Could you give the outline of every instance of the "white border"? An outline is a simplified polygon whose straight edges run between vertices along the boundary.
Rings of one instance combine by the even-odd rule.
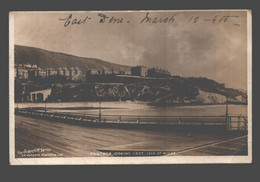
[[[88,13],[105,12],[103,11],[42,11],[26,12],[18,11],[9,13],[9,153],[10,165],[87,165],[97,165],[134,164],[212,164],[212,163],[216,164],[223,163],[221,164],[240,163],[252,163],[252,14],[251,10],[240,9],[230,10],[231,9],[223,10],[217,10],[214,9],[210,10],[156,10],[126,11],[104,11],[107,12],[185,12],[208,11],[247,11],[247,63],[248,69],[247,73],[248,102],[248,156],[178,156],[147,157],[88,157],[66,158],[15,158],[15,143],[14,100],[14,31],[14,14],[17,13],[83,13]]]
[[[9,152],[10,164],[16,164],[15,153],[15,121],[14,116],[15,118],[14,111],[14,67],[14,15],[13,13],[9,13]]]
[[[247,81],[248,103],[248,154],[250,158],[250,161],[248,162],[252,163],[252,123],[252,12],[253,11],[249,10],[247,12],[247,64]]]

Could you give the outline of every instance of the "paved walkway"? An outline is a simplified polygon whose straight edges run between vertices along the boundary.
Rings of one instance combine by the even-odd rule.
[[[32,155],[23,155],[26,154],[35,154],[35,157],[42,157],[37,154],[43,154],[47,157],[55,157],[59,156],[66,157],[80,157],[101,156],[105,153],[101,151],[131,151],[136,152],[145,151],[150,153],[154,151],[165,152],[171,155],[175,152],[175,155],[224,155],[247,154],[247,137],[242,137],[235,139],[231,138],[238,137],[238,135],[195,133],[188,132],[166,131],[161,131],[138,129],[126,129],[87,127],[74,125],[38,119],[19,116],[15,116],[15,139],[16,157],[32,157]],[[223,141],[228,140],[225,142],[218,143],[219,141]],[[213,145],[208,145],[208,144],[216,143]]]
[[[221,141],[215,142],[208,144],[191,148],[176,152],[174,155],[187,155],[185,156],[194,155],[247,155],[247,143],[248,139],[247,136],[239,136],[241,137],[236,137],[234,138]]]

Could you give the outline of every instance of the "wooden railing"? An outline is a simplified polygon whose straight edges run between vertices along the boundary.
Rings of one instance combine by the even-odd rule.
[[[241,130],[247,130],[247,120],[245,116],[186,116],[149,116],[141,115],[143,116],[127,115],[111,115],[89,114],[68,113],[58,112],[60,113],[54,112],[36,111],[32,109],[16,109],[14,113],[18,114],[31,117],[37,117],[50,119],[54,119],[74,121],[79,121],[93,123],[107,123],[130,124],[138,124],[142,125],[146,124],[155,125],[190,125],[213,126],[224,126],[228,131]]]
[[[248,129],[248,121],[246,117],[244,116],[238,115],[240,116],[227,116],[226,121],[226,127],[228,131],[241,130],[247,131]]]

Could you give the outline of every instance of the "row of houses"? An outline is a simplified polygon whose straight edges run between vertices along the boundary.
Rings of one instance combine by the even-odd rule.
[[[77,68],[72,67],[68,69],[69,68],[63,67],[65,68],[60,68],[56,69],[52,68],[43,69],[37,68],[39,69],[34,69],[28,70],[28,78],[31,78],[40,77],[44,78],[52,76],[63,76],[70,79],[75,80],[79,79],[82,75],[81,71],[80,69],[76,67]]]
[[[45,78],[52,76],[62,76],[72,80],[76,80],[84,77],[85,76],[82,72],[78,67],[74,67],[66,68],[67,67],[59,68],[47,68],[43,69],[39,67],[36,66],[38,65],[22,64],[24,65],[18,64],[20,65],[15,65],[15,78],[22,79],[33,79],[38,77]],[[89,76],[98,75],[128,75],[146,77],[153,77],[158,78],[163,77],[167,77],[172,76],[170,72],[166,70],[158,68],[147,68],[146,66],[138,65],[139,66],[131,67],[131,69],[123,69],[125,70],[119,69],[88,69],[86,73],[86,77],[88,78]]]
[[[74,68],[74,67],[69,68],[69,69],[65,67],[63,68],[56,68],[58,69],[53,68],[49,68],[43,69],[34,65],[28,66],[28,64],[26,65],[15,65],[15,78],[22,79],[33,79],[38,77],[45,78],[52,76],[63,76],[70,79],[75,80],[76,80],[82,77],[82,75],[81,70],[77,67]]]
[[[107,75],[111,74],[120,75],[131,75],[131,70],[126,69],[122,70],[122,69],[117,70],[113,69],[88,69],[87,72],[87,76],[92,75]]]
[[[107,75],[111,74],[120,75],[128,75],[146,77],[158,77],[156,78],[163,77],[167,77],[171,76],[171,73],[168,71],[164,69],[156,68],[149,68],[145,66],[141,65],[137,65],[139,66],[132,67],[128,71],[127,69],[123,70],[117,70],[111,69],[113,70],[103,69],[89,69],[87,72],[87,77],[91,75]]]

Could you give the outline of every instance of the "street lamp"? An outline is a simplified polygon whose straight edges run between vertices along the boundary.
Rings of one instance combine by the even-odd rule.
[[[227,118],[228,114],[228,100],[226,96],[226,114],[225,114]]]

